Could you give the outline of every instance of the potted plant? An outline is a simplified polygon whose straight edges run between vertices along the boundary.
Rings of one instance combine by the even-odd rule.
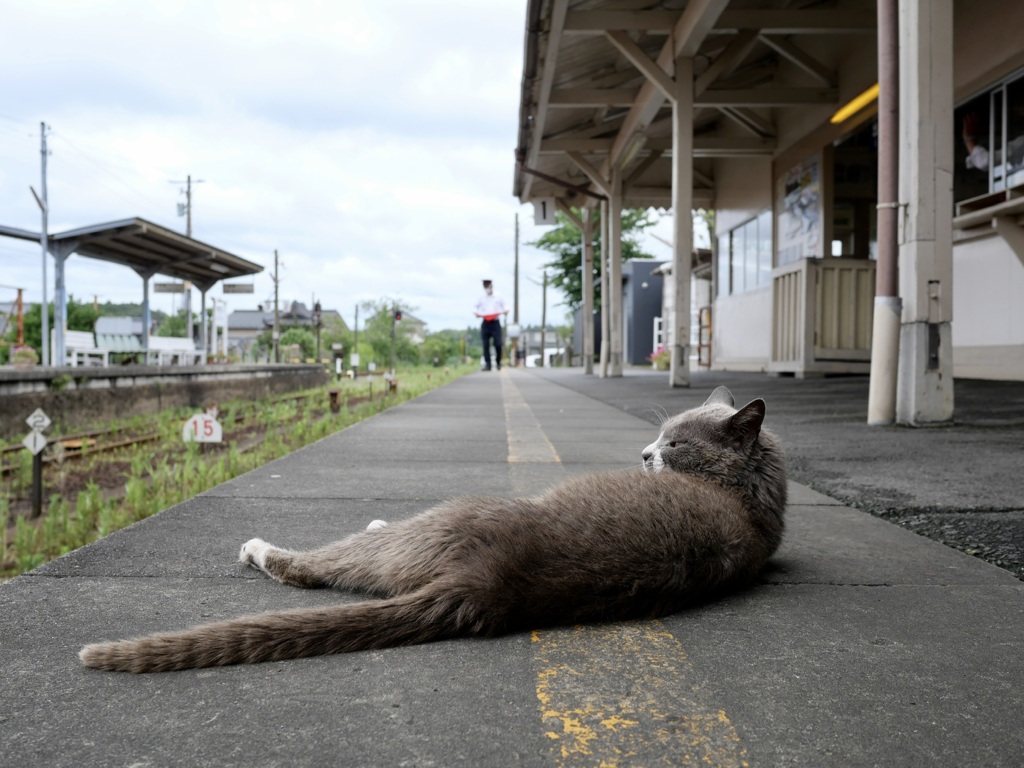
[[[30,368],[38,364],[39,357],[35,349],[29,346],[16,346],[12,349],[11,356],[11,362],[16,369],[21,369]]]
[[[652,367],[656,370],[660,370],[665,371],[669,370],[670,362],[670,351],[664,346],[659,346],[656,350],[649,355],[647,359],[651,361]]]

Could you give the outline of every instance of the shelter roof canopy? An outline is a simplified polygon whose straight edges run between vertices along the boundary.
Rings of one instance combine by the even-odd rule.
[[[233,254],[144,219],[136,218],[89,226],[48,236],[48,248],[54,255],[62,257],[75,253],[86,257],[120,264],[131,268],[144,277],[160,274],[190,282],[205,292],[221,280],[253,275],[262,271],[263,267]],[[39,241],[41,234],[0,226],[0,235]]]

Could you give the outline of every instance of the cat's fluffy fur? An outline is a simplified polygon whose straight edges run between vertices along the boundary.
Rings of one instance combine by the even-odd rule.
[[[765,403],[757,399],[738,411],[728,390],[720,386],[704,405],[666,421],[658,440],[643,451],[644,469],[572,478],[538,497],[510,499],[473,497],[455,499],[409,519],[356,534],[311,552],[290,552],[254,539],[243,546],[240,559],[288,585],[362,590],[383,597],[329,607],[269,613],[131,640],[88,645],[79,653],[84,665],[107,670],[149,672],[286,659],[419,643],[459,636],[488,636],[546,625],[664,615],[751,580],[778,546],[782,538],[786,482],[782,451],[775,436],[761,428]]]

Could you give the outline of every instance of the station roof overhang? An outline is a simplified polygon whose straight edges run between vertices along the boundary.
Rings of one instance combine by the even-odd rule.
[[[145,279],[158,274],[190,282],[205,293],[219,281],[253,275],[263,271],[263,267],[229,252],[137,217],[108,223],[94,225],[48,235],[48,250],[59,259],[74,254],[130,267]],[[41,241],[41,233],[0,226],[0,235],[26,240]]]
[[[792,141],[792,126],[806,125],[809,109],[827,118],[839,105],[872,84],[860,70],[851,77],[842,68],[853,57],[875,58],[877,15],[875,0],[836,0],[779,4],[774,0],[657,0],[623,4],[622,0],[528,0],[513,193],[522,203],[553,196],[577,207],[607,196],[595,178],[608,180],[613,166],[622,171],[624,207],[671,208],[673,109],[667,91],[672,91],[675,60],[682,55],[693,59],[693,207],[714,207],[716,158],[780,157],[783,141]]]

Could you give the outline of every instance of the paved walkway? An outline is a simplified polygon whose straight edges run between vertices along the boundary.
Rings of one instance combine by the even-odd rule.
[[[863,765],[980,766],[1019,765],[1023,750],[1024,585],[1007,572],[793,484],[786,541],[756,589],[660,621],[544,630],[491,640],[469,640],[281,663],[141,676],[97,672],[80,667],[75,653],[84,644],[273,609],[330,604],[347,596],[286,588],[235,562],[239,545],[253,536],[298,549],[362,529],[371,519],[410,515],[452,495],[536,493],[565,475],[634,465],[657,431],[646,420],[566,386],[567,380],[519,370],[474,374],[393,409],[0,586],[0,766],[322,765],[403,766]],[[767,425],[785,433],[787,409],[768,400]]]

